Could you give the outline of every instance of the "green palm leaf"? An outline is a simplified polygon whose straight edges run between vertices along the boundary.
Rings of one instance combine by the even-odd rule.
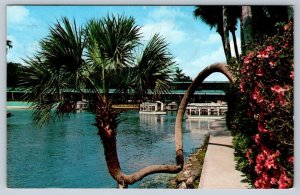
[[[143,51],[141,55],[138,59],[136,68],[135,69],[135,74],[134,83],[136,84],[136,88],[137,92],[142,94],[146,94],[148,89],[152,90],[155,96],[169,91],[171,84],[171,80],[174,75],[175,62],[173,57],[167,48],[168,44],[166,43],[165,39],[157,34],[155,34],[150,40]]]

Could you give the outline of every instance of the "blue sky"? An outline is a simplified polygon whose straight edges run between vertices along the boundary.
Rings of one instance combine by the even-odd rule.
[[[56,20],[66,15],[70,19],[75,18],[78,25],[84,25],[90,18],[99,18],[111,14],[116,14],[132,16],[136,19],[136,23],[141,26],[141,30],[145,41],[149,40],[154,33],[159,33],[164,36],[169,44],[169,49],[174,56],[178,66],[182,69],[185,74],[194,78],[202,69],[211,64],[217,62],[225,62],[225,57],[220,36],[215,31],[215,29],[210,30],[210,27],[193,17],[194,6],[7,6],[7,39],[12,40],[13,44],[13,48],[7,52],[7,61],[23,63],[22,59],[26,58],[26,56],[32,56],[38,48],[39,41],[48,34],[49,27],[56,23]],[[206,79],[210,81],[221,81],[228,79],[221,74],[215,73]],[[239,45],[240,43],[240,33],[238,29],[236,33]],[[234,55],[232,44],[232,54]]]

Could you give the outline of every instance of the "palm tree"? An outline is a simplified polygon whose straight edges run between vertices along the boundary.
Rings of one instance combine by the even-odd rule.
[[[135,25],[135,21],[132,17],[128,18],[122,16],[118,17],[113,16],[98,20],[92,19],[94,20],[89,21],[86,27],[86,35],[88,43],[87,46],[88,51],[87,53],[88,61],[90,63],[101,71],[100,76],[103,93],[103,101],[106,102],[108,95],[111,78],[116,74],[123,68],[127,67],[133,63],[132,53],[134,48],[138,45],[138,41],[140,37],[139,27]]]
[[[6,43],[6,51],[9,49],[13,48],[12,41],[11,40],[7,40]]]
[[[241,16],[241,7],[239,6],[226,6],[227,12],[228,13],[227,15],[228,29],[231,33],[232,35],[235,52],[235,55],[238,62],[240,61],[239,57],[239,53],[237,43],[235,31],[238,29],[236,28],[238,20]]]
[[[50,31],[49,35],[39,42],[41,49],[33,58],[29,58],[23,61],[30,66],[24,67],[24,73],[20,85],[30,91],[25,98],[26,100],[35,102],[35,107],[34,118],[37,124],[41,125],[49,121],[52,115],[61,114],[59,113],[70,111],[69,100],[64,98],[63,94],[66,89],[73,89],[79,91],[83,83],[83,79],[87,76],[85,72],[86,70],[86,65],[83,59],[83,53],[85,42],[82,29],[77,27],[75,20],[71,23],[67,18],[62,18],[62,23],[59,22],[49,29]],[[55,113],[51,112],[52,108],[57,108]]]
[[[154,99],[158,97],[158,95],[168,92],[170,88],[171,84],[171,77],[173,77],[174,68],[175,62],[173,57],[167,48],[168,44],[166,43],[165,39],[157,34],[155,34],[150,40],[144,49],[141,55],[137,57],[137,64],[134,70],[134,76],[132,81],[136,86],[136,92],[140,94],[145,95],[148,93],[148,89],[152,91],[154,95]]]
[[[106,160],[109,172],[121,187],[125,187],[129,184],[132,184],[150,174],[155,173],[172,173],[179,172],[182,168],[183,164],[183,160],[177,161],[177,165],[153,165],[140,170],[130,175],[124,174],[121,170],[117,152],[116,134],[119,121],[119,113],[113,110],[111,100],[107,93],[112,79],[116,77],[122,70],[130,68],[135,61],[137,62],[136,66],[146,68],[144,72],[147,77],[139,76],[134,77],[140,79],[143,87],[145,87],[143,79],[147,79],[148,83],[146,87],[150,87],[156,95],[167,90],[170,81],[169,77],[172,72],[172,67],[174,64],[173,58],[167,50],[167,45],[164,39],[157,34],[150,40],[141,56],[138,60],[134,60],[134,49],[139,43],[140,34],[139,28],[132,17],[115,16],[109,16],[102,19],[89,21],[85,30],[77,27],[75,21],[71,24],[67,18],[63,18],[61,23],[58,21],[56,25],[50,28],[50,34],[40,42],[41,49],[34,58],[29,58],[24,62],[29,66],[25,68],[22,82],[22,86],[32,92],[26,96],[26,101],[35,101],[34,114],[34,119],[39,125],[49,121],[52,115],[54,115],[71,111],[70,101],[64,97],[64,89],[72,89],[80,92],[85,88],[92,89],[96,95],[96,110],[95,108],[96,122],[95,126],[98,128],[98,134],[102,141]],[[183,159],[182,152],[176,152],[178,159]],[[98,89],[102,86],[102,91]],[[51,111],[55,108],[56,112]],[[86,51],[84,56],[85,47]]]
[[[222,13],[223,24],[222,22],[223,26],[224,40],[225,50],[225,54],[227,61],[227,63],[232,56],[231,55],[230,41],[229,38],[228,20],[228,13],[227,8],[226,6],[222,6],[222,11],[223,15]]]
[[[252,17],[252,11],[251,6],[242,6],[241,23],[241,41],[242,53],[245,54],[246,52],[247,45],[249,45],[253,43],[253,34]]]
[[[223,10],[223,6],[196,6],[194,12],[193,10],[193,14],[197,20],[198,18],[201,20],[206,24],[209,25],[211,29],[216,27],[216,32],[221,36],[223,47],[226,58],[227,62],[231,56],[230,45],[228,47],[228,41],[226,40],[229,40],[228,33],[224,33],[224,21],[222,20],[226,20],[226,16],[225,18],[223,16]],[[225,30],[227,24],[225,22]]]

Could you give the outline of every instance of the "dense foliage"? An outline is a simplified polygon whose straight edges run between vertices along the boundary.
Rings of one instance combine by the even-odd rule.
[[[233,64],[231,68],[237,79],[236,86],[232,88],[230,97],[236,96],[230,99],[228,104],[233,105],[228,112],[228,125],[232,130],[234,137],[234,146],[238,169],[245,173],[248,181],[256,188],[289,188],[293,186],[294,164],[294,112],[293,108],[294,96],[294,64],[293,60],[294,56],[293,43],[293,22],[285,24],[278,24],[278,29],[277,34],[271,37],[265,37],[263,42],[256,43],[251,50],[243,59],[241,65]]]

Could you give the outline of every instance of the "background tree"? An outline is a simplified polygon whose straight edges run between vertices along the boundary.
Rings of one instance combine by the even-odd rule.
[[[240,60],[239,53],[237,43],[235,31],[237,30],[237,26],[238,20],[241,16],[241,6],[226,6],[227,12],[227,21],[228,29],[231,33],[232,34],[233,42],[235,53],[236,58],[239,63]]]
[[[228,29],[229,31],[228,24],[229,24],[227,6],[196,6],[193,12],[193,14],[197,20],[198,18],[206,24],[210,26],[211,29],[216,27],[216,31],[221,37],[222,43],[227,63],[231,59],[231,54],[229,36]],[[233,21],[230,17],[230,21]]]
[[[18,84],[20,75],[22,69],[22,65],[18,63],[8,62],[7,65],[7,87],[16,88]]]
[[[12,41],[11,40],[7,40],[6,43],[6,50],[13,48]]]
[[[175,71],[175,76],[173,80],[173,81],[177,82],[181,82],[192,81],[192,78],[188,76],[187,76],[182,72],[183,70],[177,67]]]
[[[227,8],[226,6],[222,6],[222,15],[223,27],[224,39],[224,43],[225,49],[224,49],[226,58],[227,60],[227,64],[232,56],[231,54],[230,41],[229,37],[228,20],[228,13]]]
[[[253,43],[253,34],[252,17],[252,10],[251,6],[242,6],[241,23],[241,43],[242,53],[245,54],[247,46]]]

